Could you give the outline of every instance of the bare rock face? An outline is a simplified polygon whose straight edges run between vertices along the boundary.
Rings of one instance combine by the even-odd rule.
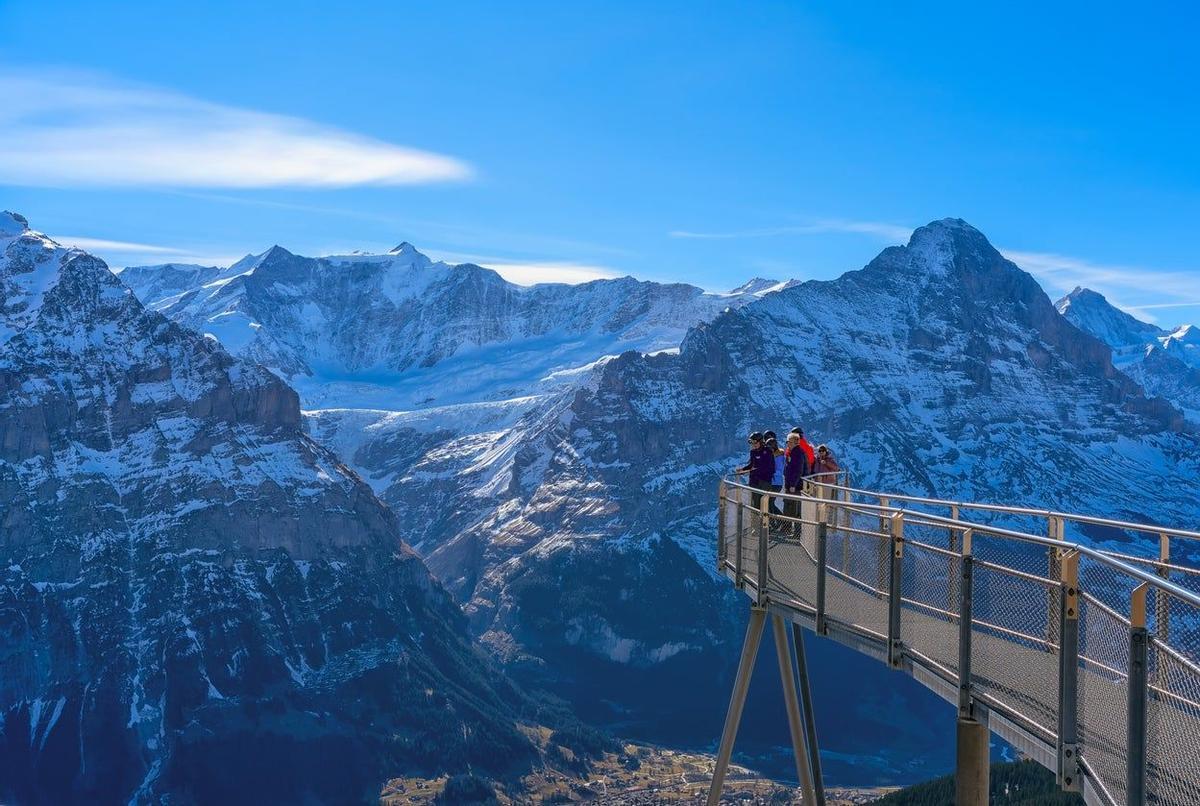
[[[19,803],[369,802],[397,770],[508,772],[527,768],[536,754],[515,723],[525,701],[471,644],[459,610],[399,536],[395,519],[353,471],[303,433],[297,395],[283,381],[257,365],[233,358],[217,343],[147,310],[101,261],[80,251],[63,249],[12,214],[0,215],[0,801]]]

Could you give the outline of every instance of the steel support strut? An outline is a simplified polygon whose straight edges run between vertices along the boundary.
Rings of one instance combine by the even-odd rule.
[[[752,607],[743,647],[729,707],[726,718],[707,803],[711,806],[718,804],[726,775],[735,738],[737,733],[765,623],[766,609]]]
[[[793,653],[793,663],[796,673],[796,686],[799,693],[806,740],[805,744],[814,785],[813,799],[808,803],[814,803],[818,806],[824,806],[825,798],[812,696],[802,629],[798,624],[792,624],[791,645]]]
[[[801,713],[793,660],[793,652],[783,618],[778,615],[772,615],[772,628],[774,641],[776,646],[779,669],[798,779],[800,783],[806,806],[815,806],[816,800],[814,774],[811,764],[805,725]]]

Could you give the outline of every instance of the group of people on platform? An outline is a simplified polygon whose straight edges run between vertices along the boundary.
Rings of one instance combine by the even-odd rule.
[[[749,486],[759,490],[774,492],[799,493],[805,477],[816,476],[818,481],[836,483],[838,473],[841,469],[832,453],[824,443],[814,450],[799,426],[788,432],[785,447],[781,448],[774,431],[754,432],[747,437],[750,449],[748,462],[734,471],[738,475],[748,475]],[[786,501],[781,509],[779,499],[771,497],[770,508],[777,514],[796,515],[794,501]],[[752,506],[760,508],[762,493],[753,493]]]

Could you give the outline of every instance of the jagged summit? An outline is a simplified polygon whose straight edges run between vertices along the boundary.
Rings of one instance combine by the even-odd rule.
[[[1104,342],[1114,349],[1118,358],[1129,348],[1139,348],[1165,334],[1159,327],[1140,320],[1111,304],[1103,294],[1083,287],[1076,287],[1073,291],[1056,302],[1055,308],[1073,324]]]
[[[146,303],[190,327],[215,336],[234,353],[260,361],[297,386],[309,408],[404,408],[485,399],[505,399],[573,383],[595,362],[630,349],[658,351],[677,348],[688,327],[712,318],[726,308],[749,304],[780,283],[764,280],[766,290],[711,295],[690,284],[645,282],[628,276],[576,284],[546,283],[524,286],[508,281],[492,269],[471,263],[454,265],[432,260],[406,241],[384,255],[356,254],[305,257],[279,250],[243,260],[219,276],[208,272],[165,272],[159,267],[137,267],[121,275]]]
[[[751,294],[760,293],[779,285],[781,284],[779,280],[756,277],[731,290],[727,293],[736,294],[749,293]]]
[[[27,219],[23,216],[17,213],[6,210],[0,213],[0,237],[15,237],[20,235],[29,229]]]

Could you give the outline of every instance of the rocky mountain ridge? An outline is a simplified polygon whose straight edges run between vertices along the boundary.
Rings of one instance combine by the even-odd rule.
[[[231,356],[220,344],[145,308],[97,257],[60,247],[16,214],[3,213],[0,227],[0,801],[24,803],[203,803],[265,798],[348,802],[374,799],[380,783],[399,769],[435,771],[474,767],[500,775],[529,768],[538,755],[519,725],[539,712],[471,643],[460,611],[401,538],[394,516],[349,467],[303,432],[297,394],[267,369]]]

